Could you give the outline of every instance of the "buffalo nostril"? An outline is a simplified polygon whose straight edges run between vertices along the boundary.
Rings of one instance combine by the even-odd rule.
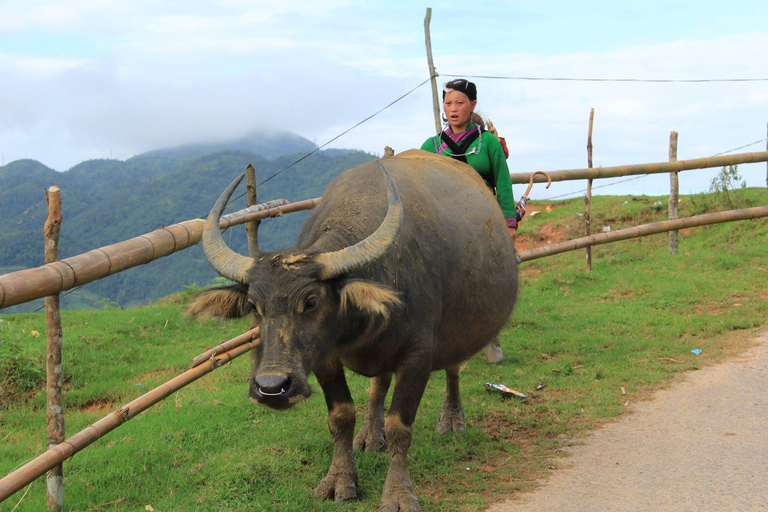
[[[280,396],[286,394],[290,389],[290,380],[288,377],[279,375],[262,375],[255,379],[255,383],[259,393],[265,396]]]

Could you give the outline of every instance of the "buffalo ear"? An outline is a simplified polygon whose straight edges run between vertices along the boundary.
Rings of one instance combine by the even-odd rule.
[[[372,315],[379,315],[385,319],[388,319],[392,308],[404,305],[398,293],[383,285],[378,284],[366,281],[353,280],[346,282],[340,292],[340,310],[343,315],[350,308]]]
[[[251,310],[247,301],[247,288],[243,285],[237,285],[213,288],[199,292],[194,299],[186,308],[183,316],[188,316],[195,320],[205,320],[213,317],[222,318],[238,318],[243,317],[249,314]]]

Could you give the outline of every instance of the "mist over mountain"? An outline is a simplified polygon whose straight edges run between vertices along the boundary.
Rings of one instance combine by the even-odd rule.
[[[317,148],[312,142],[291,133],[261,135],[252,133],[238,140],[215,143],[194,144],[151,151],[125,160],[92,160],[83,162],[64,172],[57,172],[34,160],[17,160],[0,168],[0,274],[44,264],[44,246],[43,227],[47,213],[45,190],[53,184],[61,188],[63,218],[58,256],[63,259],[143,234],[161,227],[186,220],[205,217],[222,190],[251,163],[256,170],[258,200],[285,199],[292,201],[320,197],[329,183],[343,170],[374,159],[373,155],[358,150],[323,150],[287,169],[292,163]],[[107,299],[124,307],[144,304],[193,284],[209,284],[217,275],[208,265],[200,247],[196,246],[172,255],[89,284],[73,292],[62,294],[62,308],[101,307]],[[260,246],[266,250],[291,246],[308,211],[263,221],[259,231]],[[227,232],[227,241],[233,249],[246,255],[247,247],[244,229],[238,226]],[[42,301],[0,310],[0,314],[39,309]],[[244,196],[228,205],[227,212],[246,207]]]

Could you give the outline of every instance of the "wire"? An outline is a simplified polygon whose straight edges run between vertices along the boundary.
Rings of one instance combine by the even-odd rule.
[[[263,184],[312,155],[349,132],[376,116],[385,110],[389,108],[409,95],[430,81],[432,77],[430,77],[415,87],[376,112],[331,139],[311,152],[303,156],[289,165],[259,183],[259,185]]]
[[[711,156],[718,156],[726,154],[735,151],[764,142],[768,140],[764,138],[760,140],[735,148],[728,150]]]
[[[504,76],[472,75],[463,75],[441,74],[441,76],[455,78],[495,79],[504,80],[539,81],[565,81],[588,82],[628,82],[651,83],[697,83],[720,82],[745,82],[768,81],[768,78],[736,78],[714,79],[649,79],[627,78],[584,78],[562,77],[538,77]]]
[[[764,138],[742,146],[737,147],[711,156],[719,156],[752,146],[758,144],[768,141],[768,138]],[[643,175],[637,176],[623,180],[592,187],[594,189],[603,188],[643,178],[649,176],[649,174],[645,174]],[[576,194],[580,194],[585,192],[588,190],[584,189],[582,190],[548,198],[545,200],[552,200],[567,197]]]
[[[257,184],[257,187],[269,181],[275,177],[306,159],[341,137],[384,111],[403,99],[430,81],[432,78],[431,76],[409,91],[402,95],[379,110],[331,139],[317,148],[301,157],[282,169],[273,174]],[[234,202],[243,197],[248,192],[243,192],[232,200],[229,202]],[[206,218],[202,216],[198,218]]]
[[[649,174],[645,174],[643,175],[637,176],[619,181],[608,183],[603,185],[593,186],[592,189],[596,189],[603,188],[643,178],[649,176]],[[559,196],[555,196],[544,199],[545,200],[550,200],[564,198],[573,195],[579,195],[587,191],[587,188],[579,191],[567,193]]]

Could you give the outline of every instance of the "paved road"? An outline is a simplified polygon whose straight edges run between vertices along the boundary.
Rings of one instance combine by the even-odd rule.
[[[768,511],[768,331],[755,338],[758,345],[730,361],[689,373],[684,380],[632,407],[636,412],[598,430],[581,445],[569,449],[571,456],[557,461],[564,469],[554,470],[547,481],[533,492],[491,507],[488,512],[605,512]]]

